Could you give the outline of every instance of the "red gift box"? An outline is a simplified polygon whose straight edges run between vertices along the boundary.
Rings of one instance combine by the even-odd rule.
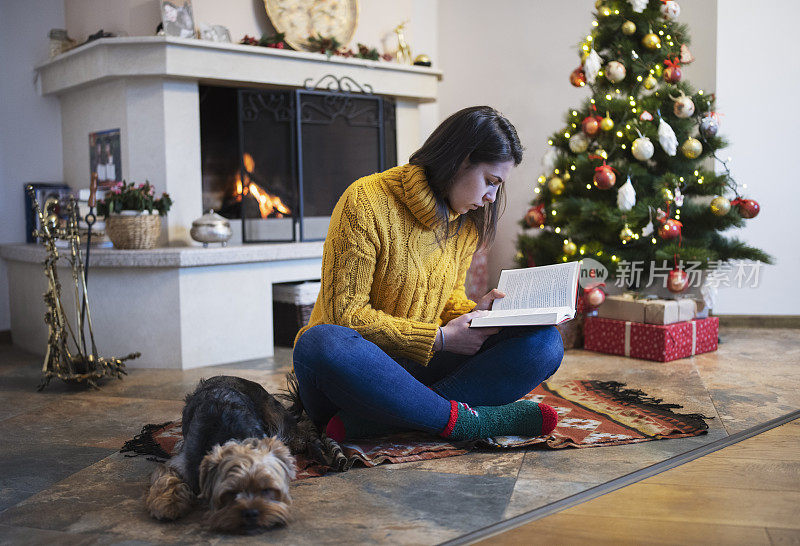
[[[584,348],[593,351],[664,362],[717,350],[719,321],[717,317],[712,317],[664,325],[647,324],[594,317],[586,317],[584,334]]]

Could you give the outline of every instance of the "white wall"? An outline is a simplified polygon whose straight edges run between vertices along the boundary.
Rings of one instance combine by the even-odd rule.
[[[733,157],[730,167],[736,180],[747,185],[746,193],[761,204],[759,217],[747,221],[747,228],[736,232],[740,238],[772,254],[777,265],[764,267],[758,289],[722,289],[720,295],[719,313],[797,315],[800,298],[797,294],[797,273],[800,269],[800,256],[796,233],[800,197],[797,168],[792,159],[797,158],[796,130],[800,121],[800,111],[795,105],[800,97],[800,77],[795,69],[786,68],[796,48],[796,24],[800,17],[800,3],[777,0],[767,0],[756,5],[740,0],[719,1],[718,25],[717,104],[722,115],[720,132],[730,137],[731,146],[723,151],[723,157]]]
[[[25,240],[25,219],[23,185],[27,182],[59,182],[62,175],[62,155],[59,104],[57,99],[40,97],[35,93],[33,65],[48,59],[48,33],[51,28],[64,28],[63,0],[13,0],[0,2],[0,111],[0,243],[20,242]],[[0,332],[10,328],[8,293],[8,282],[5,265],[0,262]]]

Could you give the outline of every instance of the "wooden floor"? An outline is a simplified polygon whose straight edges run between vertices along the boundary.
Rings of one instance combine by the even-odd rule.
[[[480,544],[714,544],[800,544],[800,419],[784,425],[624,488],[487,539]]]

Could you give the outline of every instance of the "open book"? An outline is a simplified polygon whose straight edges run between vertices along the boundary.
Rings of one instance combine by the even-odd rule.
[[[502,271],[498,283],[498,289],[506,294],[505,298],[493,300],[492,308],[486,316],[473,318],[470,327],[522,326],[527,325],[555,325],[575,317],[580,263],[575,261],[568,263]]]

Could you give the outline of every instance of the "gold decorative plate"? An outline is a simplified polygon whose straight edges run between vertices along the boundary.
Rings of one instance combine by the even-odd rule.
[[[335,37],[344,47],[350,42],[357,26],[359,13],[358,0],[264,0],[266,12],[277,32],[285,34],[285,42],[295,49],[309,51],[313,49],[308,41],[309,36]]]

